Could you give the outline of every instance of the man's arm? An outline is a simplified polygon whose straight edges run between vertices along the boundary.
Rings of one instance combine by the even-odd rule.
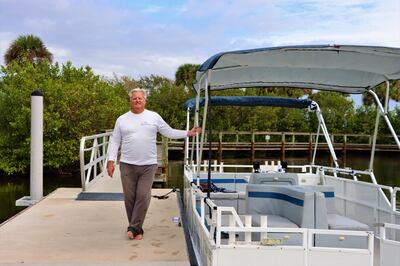
[[[110,142],[108,148],[108,154],[107,171],[109,176],[112,177],[114,172],[115,168],[114,162],[116,161],[121,140],[122,136],[121,135],[121,131],[119,125],[119,120],[117,120],[117,121],[114,128],[112,136],[110,138]]]
[[[201,128],[199,127],[194,127],[190,130],[189,131],[183,130],[179,130],[171,128],[162,118],[162,117],[157,114],[159,116],[158,123],[158,129],[161,134],[169,138],[175,139],[182,138],[190,137],[195,135],[200,132],[201,132]]]

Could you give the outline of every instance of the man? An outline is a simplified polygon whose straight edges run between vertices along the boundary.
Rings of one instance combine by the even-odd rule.
[[[200,132],[200,128],[195,127],[188,131],[172,129],[161,117],[158,113],[145,109],[146,99],[146,93],[143,89],[137,88],[129,92],[131,109],[130,111],[120,116],[116,121],[114,129],[109,146],[109,159],[107,165],[108,176],[112,177],[114,172],[119,146],[121,146],[120,170],[126,211],[129,224],[127,231],[127,235],[129,239],[142,240],[144,231],[142,227],[151,199],[151,191],[154,175],[157,169],[157,160],[156,137],[158,132],[169,138],[183,138],[193,136]]]

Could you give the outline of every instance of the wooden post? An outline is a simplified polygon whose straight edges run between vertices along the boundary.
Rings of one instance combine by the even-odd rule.
[[[218,163],[220,164],[222,161],[222,132],[219,132],[219,136],[218,151]]]
[[[255,160],[255,140],[254,131],[252,131],[251,134],[251,162],[252,164]]]
[[[281,162],[284,161],[285,161],[285,134],[286,133],[282,132],[282,136],[281,149]]]
[[[347,134],[344,134],[343,145],[342,149],[343,159],[343,163],[344,167],[346,167],[347,155]]]

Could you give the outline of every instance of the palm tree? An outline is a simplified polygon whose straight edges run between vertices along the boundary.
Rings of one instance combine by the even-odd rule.
[[[51,64],[53,55],[48,50],[40,38],[36,36],[32,35],[21,35],[12,43],[6,52],[4,56],[5,63],[6,65],[10,64],[13,60],[18,60],[18,62],[22,62],[23,60],[27,60],[33,63],[39,60],[48,60]]]
[[[390,81],[390,86],[389,99],[396,101],[396,102],[400,102],[400,80],[393,80],[395,81]],[[382,105],[384,105],[386,90],[386,85],[387,84],[383,83],[375,89],[375,91],[380,101],[381,101]],[[362,98],[364,106],[365,105],[372,105],[374,102],[373,97],[368,93],[364,93]]]
[[[175,74],[175,85],[180,86],[180,85],[184,85],[191,88],[195,79],[196,75],[196,71],[199,69],[200,65],[194,64],[184,64],[180,66],[179,66]]]

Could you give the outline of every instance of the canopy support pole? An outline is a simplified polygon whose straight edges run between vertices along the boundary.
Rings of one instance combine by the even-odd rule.
[[[377,105],[381,111],[381,115],[382,114],[387,125],[392,135],[393,136],[398,147],[400,150],[400,142],[398,136],[397,136],[395,131],[389,119],[387,114],[384,110],[384,109],[377,96],[376,93],[371,90],[368,90],[374,97]]]
[[[375,129],[374,134],[372,151],[371,152],[370,165],[369,167],[372,172],[374,158],[376,141],[378,128],[379,124],[379,117],[382,115],[394,139],[399,149],[400,149],[400,142],[398,137],[388,117],[387,113],[389,97],[389,89],[390,85],[389,81],[386,81],[386,90],[385,109],[382,105],[377,95],[373,90],[369,89],[368,91],[373,97],[375,101],[377,108],[378,108],[377,113],[377,119],[375,120],[378,120],[375,125]]]
[[[208,71],[207,73],[207,77],[205,80],[205,94],[204,96],[205,100],[203,117],[202,124],[202,132],[200,141],[200,145],[199,160],[198,167],[200,167],[201,163],[203,148],[204,144],[205,132],[206,125],[207,115],[209,100],[208,90],[209,78]],[[199,170],[200,172],[200,169]]]
[[[311,165],[315,165],[315,161],[316,155],[318,144],[320,132],[320,129],[321,127],[319,123],[318,126],[316,138],[314,148],[312,160]]]
[[[208,153],[208,168],[207,191],[207,197],[210,198],[211,184],[211,172],[212,152],[212,142],[211,138],[212,132],[212,126],[211,107],[211,100],[208,105],[208,114],[209,118],[208,129],[208,142],[209,148]],[[211,99],[211,93],[210,86],[207,87],[208,93],[208,95]]]
[[[185,161],[185,165],[188,165],[189,163],[189,141],[190,141],[189,137],[186,137],[185,144],[184,155]],[[186,130],[189,131],[190,127],[190,108],[187,108],[186,119]]]
[[[338,162],[338,160],[334,150],[333,145],[330,138],[327,128],[325,123],[320,109],[318,104],[315,102],[311,103],[314,105],[313,107],[316,113],[320,125],[324,135],[334,163],[335,167],[339,167]]]

